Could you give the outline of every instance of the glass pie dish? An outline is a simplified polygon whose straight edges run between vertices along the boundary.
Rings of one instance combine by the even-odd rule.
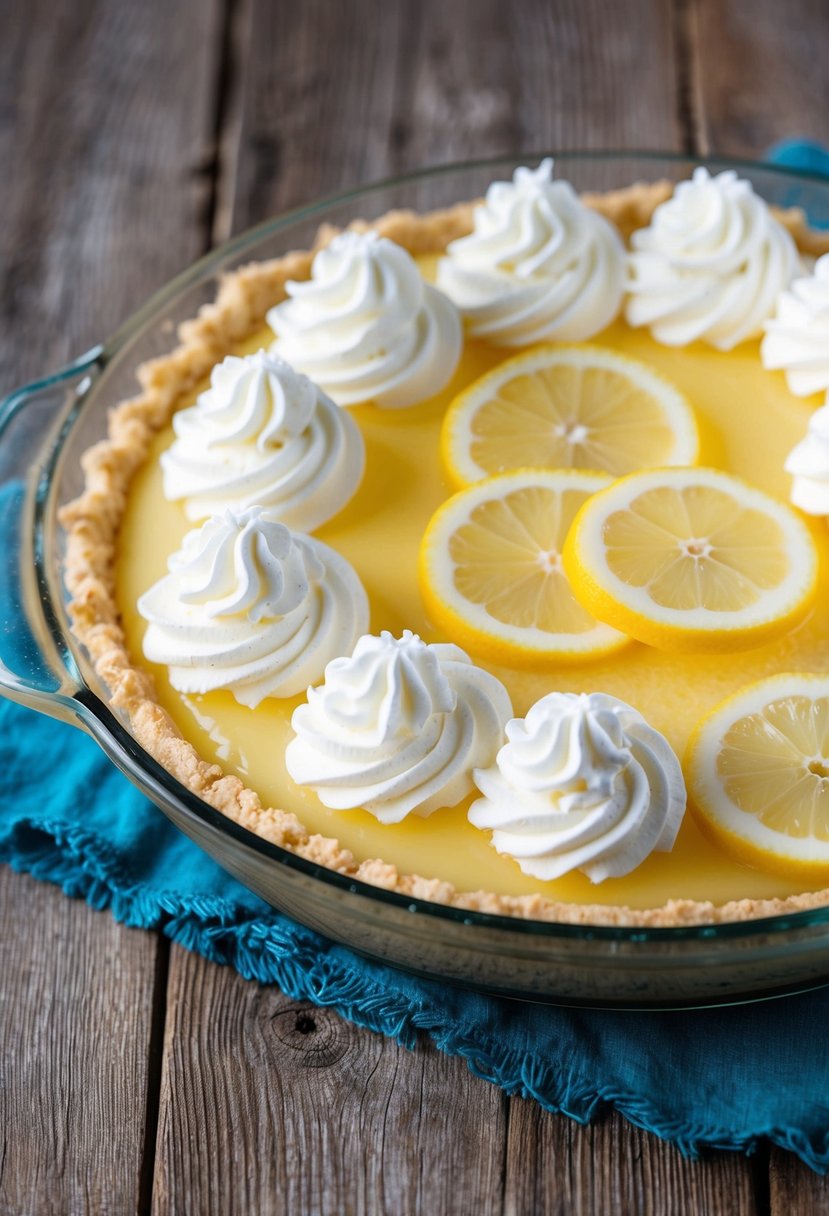
[[[765,997],[829,983],[829,906],[755,920],[654,928],[556,923],[464,910],[387,891],[310,862],[263,839],[224,816],[176,781],[136,740],[70,629],[63,573],[65,539],[59,521],[59,510],[83,490],[82,454],[105,434],[108,410],[134,392],[137,366],[174,348],[177,327],[215,297],[220,276],[246,263],[312,247],[320,224],[343,226],[356,219],[371,220],[399,207],[427,211],[481,196],[490,181],[538,158],[522,156],[430,170],[319,202],[253,229],[202,260],[162,290],[109,340],[54,375],[14,393],[0,405],[0,461],[4,538],[0,577],[4,621],[0,649],[0,689],[6,696],[83,728],[95,739],[112,761],[184,831],[228,870],[268,902],[304,924],[372,958],[434,978],[519,998],[574,1004],[647,1007],[717,1004]],[[556,157],[557,172],[581,191],[608,191],[638,181],[681,180],[697,162],[678,156],[567,153]],[[829,226],[829,182],[769,166],[741,164],[738,169],[771,204],[802,207],[814,226]],[[734,166],[708,160],[711,171]]]

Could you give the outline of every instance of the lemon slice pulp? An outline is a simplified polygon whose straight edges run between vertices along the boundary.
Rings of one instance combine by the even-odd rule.
[[[751,648],[787,631],[808,611],[814,596],[818,565],[816,549],[808,529],[791,509],[734,477],[711,469],[663,469],[628,475],[596,495],[579,511],[564,548],[564,566],[578,600],[596,617],[646,643],[669,650],[692,652]]]
[[[596,345],[538,345],[496,367],[459,394],[448,409],[441,432],[441,451],[445,467],[456,486],[466,486],[499,472],[527,467],[596,469],[618,476],[646,467],[694,464],[698,453],[698,435],[693,410],[675,386],[644,364]]]
[[[749,686],[717,707],[697,728],[689,744],[687,771],[692,804],[702,824],[730,852],[744,861],[778,873],[799,874],[819,880],[829,880],[829,676],[779,675]]]
[[[453,496],[436,512],[426,530],[420,550],[419,572],[421,591],[428,614],[450,639],[479,656],[514,666],[542,665],[600,657],[623,646],[629,640],[613,628],[597,622],[575,599],[561,564],[561,551],[572,519],[589,496],[609,483],[606,474],[575,471],[522,470],[485,480]]]

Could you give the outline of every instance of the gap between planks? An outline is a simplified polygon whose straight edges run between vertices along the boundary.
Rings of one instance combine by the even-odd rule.
[[[138,1216],[149,1216],[152,1210],[153,1182],[160,1106],[170,959],[170,941],[162,933],[156,933],[157,945],[153,982],[147,1056],[146,1077],[145,1117],[139,1174],[137,1208]]]

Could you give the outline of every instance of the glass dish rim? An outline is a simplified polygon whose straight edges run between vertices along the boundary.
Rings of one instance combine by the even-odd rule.
[[[71,699],[77,715],[112,761],[116,750],[123,768],[171,795],[187,814],[274,862],[345,892],[374,900],[413,914],[418,913],[459,924],[538,937],[614,941],[635,944],[747,938],[829,925],[829,905],[754,919],[669,926],[629,926],[539,920],[461,908],[391,891],[310,861],[259,836],[218,811],[179,782],[142,747],[76,669],[81,686]],[[647,150],[580,150],[499,155],[426,167],[337,192],[265,220],[203,255],[160,288],[104,341],[76,361],[21,391],[63,382],[85,369],[102,372],[123,346],[168,303],[229,259],[260,243],[265,238],[333,208],[379,192],[454,173],[539,161],[544,157],[573,161],[667,162],[690,167],[695,165],[752,170],[829,187],[829,181],[820,174],[749,159]],[[48,511],[53,472],[65,441],[97,380],[97,375],[79,387],[47,458],[35,495],[33,524],[38,542],[53,519]],[[61,629],[57,641],[64,663],[73,654]],[[36,564],[45,552],[42,542],[35,545]],[[50,632],[60,628],[52,616]],[[14,392],[5,404],[10,405],[19,394]]]

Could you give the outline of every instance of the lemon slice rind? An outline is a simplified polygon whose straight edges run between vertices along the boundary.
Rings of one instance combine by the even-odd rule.
[[[486,468],[476,462],[471,451],[474,442],[473,423],[483,407],[491,405],[505,385],[523,375],[531,375],[558,366],[569,366],[581,371],[605,371],[625,379],[660,405],[664,422],[673,433],[673,445],[657,457],[642,459],[641,466],[658,464],[667,466],[696,464],[699,453],[699,436],[694,412],[687,400],[673,384],[644,363],[598,345],[586,344],[551,345],[540,344],[505,361],[465,388],[452,402],[445,417],[441,434],[441,453],[443,464],[453,484],[462,488],[513,467]],[[510,438],[520,431],[520,418],[517,413],[510,429]],[[604,470],[615,476],[630,471],[614,465]],[[539,462],[531,458],[516,463],[525,466]],[[528,456],[533,450],[532,440],[528,439]],[[610,452],[614,447],[612,436],[607,445]],[[593,459],[591,467],[600,468],[599,463]]]
[[[574,489],[590,494],[608,484],[610,478],[602,472],[575,470],[525,470],[496,475],[459,492],[442,504],[430,521],[421,544],[419,560],[419,583],[426,611],[434,624],[454,642],[478,656],[513,667],[542,667],[590,660],[608,655],[629,644],[630,639],[615,629],[598,621],[590,628],[577,633],[553,633],[536,627],[512,625],[494,618],[483,605],[466,598],[458,589],[455,582],[456,565],[450,554],[450,538],[467,523],[476,506],[496,501],[512,492],[537,487],[559,494]]]
[[[730,797],[716,764],[722,754],[725,736],[744,720],[790,698],[829,699],[829,675],[780,674],[749,685],[722,702],[698,723],[688,744],[685,767],[691,810],[703,831],[739,860],[774,873],[822,882],[829,882],[829,830],[825,841],[810,835],[794,835],[771,828],[760,817],[765,807],[758,807],[756,812],[742,808]],[[762,753],[758,753],[756,777],[761,798],[768,797],[762,765]],[[812,758],[803,752],[803,770],[807,771]],[[793,761],[792,787],[798,778],[797,762]]]
[[[719,652],[756,647],[788,631],[806,615],[813,600],[818,578],[818,555],[807,525],[788,507],[733,475],[706,468],[666,468],[631,474],[616,481],[586,502],[574,520],[564,548],[563,565],[577,599],[595,616],[647,644],[674,652]],[[644,493],[666,487],[680,490],[700,486],[731,495],[737,507],[753,510],[770,517],[779,527],[782,539],[780,550],[786,554],[790,573],[777,586],[762,592],[756,603],[735,611],[713,611],[703,606],[685,609],[663,606],[653,600],[645,586],[636,586],[620,578],[609,566],[603,534],[607,520],[617,512],[624,512]]]

